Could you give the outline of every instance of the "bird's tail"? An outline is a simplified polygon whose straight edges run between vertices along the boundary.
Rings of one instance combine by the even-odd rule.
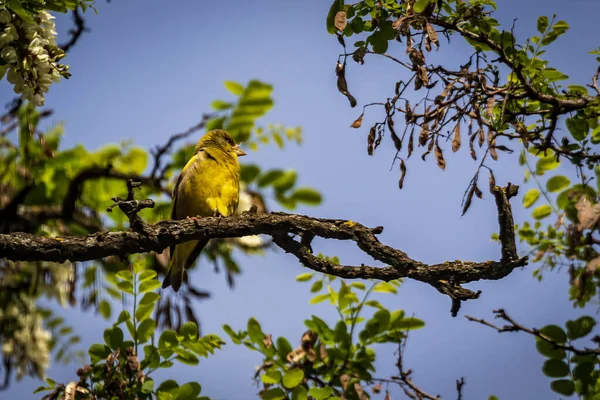
[[[206,239],[202,241],[190,241],[177,245],[171,257],[167,273],[163,281],[162,288],[164,289],[171,286],[176,293],[180,289],[183,279],[186,268],[187,269],[193,264],[202,250],[208,242]]]

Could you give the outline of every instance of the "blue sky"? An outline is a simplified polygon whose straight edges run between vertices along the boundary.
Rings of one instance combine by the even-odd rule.
[[[471,260],[499,259],[499,247],[488,238],[497,228],[494,202],[490,195],[475,203],[465,217],[460,217],[460,201],[476,166],[464,148],[456,154],[446,153],[446,172],[415,157],[410,159],[404,191],[397,190],[398,169],[389,170],[393,154],[387,138],[372,158],[366,154],[366,129],[354,130],[348,126],[360,113],[336,90],[334,67],[341,46],[325,31],[325,18],[330,1],[237,1],[219,2],[177,1],[98,2],[99,15],[88,12],[85,18],[91,29],[66,58],[74,77],[51,88],[46,105],[55,109],[54,122],[66,122],[65,146],[81,143],[92,149],[128,138],[148,149],[196,123],[214,98],[228,99],[222,81],[258,79],[274,84],[275,107],[262,121],[303,127],[305,141],[302,146],[289,145],[283,152],[271,146],[250,153],[246,160],[267,167],[297,168],[300,184],[317,187],[324,195],[324,204],[317,208],[300,208],[296,211],[321,217],[354,219],[368,226],[384,225],[380,240],[405,251],[415,259],[430,263],[456,259]],[[541,372],[543,358],[536,353],[533,338],[520,334],[500,334],[465,320],[465,314],[491,319],[493,309],[504,307],[518,322],[537,327],[579,316],[568,301],[566,273],[547,273],[542,285],[531,277],[531,265],[497,282],[476,282],[468,286],[483,291],[480,300],[465,302],[457,319],[449,316],[450,300],[425,284],[406,280],[397,296],[380,298],[389,308],[402,308],[427,322],[425,328],[410,335],[405,364],[414,371],[414,380],[427,391],[455,398],[455,379],[466,377],[465,398],[481,399],[495,393],[500,399],[558,398]],[[308,286],[295,283],[295,276],[305,270],[294,259],[278,251],[263,257],[242,257],[243,274],[232,292],[227,287],[223,276],[213,274],[210,265],[200,265],[193,277],[199,287],[211,291],[213,299],[197,304],[204,331],[222,334],[222,323],[242,328],[252,315],[274,336],[287,336],[294,346],[305,329],[302,321],[314,314],[331,321],[335,310],[323,305],[309,306]],[[600,11],[600,3],[589,0],[562,2],[503,0],[496,17],[507,27],[516,16],[517,36],[534,35],[536,16],[557,14],[571,24],[571,29],[546,55],[553,65],[580,83],[588,83],[597,65],[588,51],[598,47],[597,36],[590,33]],[[248,399],[258,391],[251,379],[260,360],[258,354],[230,344],[197,367],[175,367],[159,377],[200,381],[204,394],[219,399]],[[384,99],[393,89],[393,83],[407,74],[385,59],[368,58],[364,66],[349,64],[347,75],[350,90],[361,104]],[[101,331],[110,324],[98,316],[73,310],[61,310],[83,337],[82,349],[102,339]],[[337,256],[348,263],[370,262],[369,258],[347,243],[318,241],[314,250]],[[523,173],[511,157],[502,153],[493,167],[498,183],[522,183]],[[470,51],[457,37],[450,46],[444,41],[439,55],[451,66],[463,63]],[[393,348],[383,347],[378,356],[378,376],[395,375]],[[1,394],[7,398],[29,398],[37,382],[25,379]],[[75,378],[76,365],[53,365],[48,376],[65,383]],[[0,98],[8,101],[13,94],[5,81],[0,83]],[[514,210],[518,222],[529,216],[516,200]],[[65,17],[56,19],[61,35],[71,24]],[[375,120],[376,114],[366,114],[364,124]],[[392,48],[400,56],[404,56],[400,48]]]

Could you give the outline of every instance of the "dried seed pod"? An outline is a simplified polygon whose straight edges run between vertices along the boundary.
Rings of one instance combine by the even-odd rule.
[[[452,141],[452,148],[453,152],[457,152],[461,145],[460,119],[454,129],[454,133]]]

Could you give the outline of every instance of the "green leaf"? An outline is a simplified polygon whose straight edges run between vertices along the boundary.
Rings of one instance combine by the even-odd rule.
[[[571,396],[574,393],[575,387],[574,383],[570,380],[566,379],[562,379],[560,380],[556,380],[552,382],[551,383],[551,389],[556,392],[563,395],[567,396]]]
[[[591,135],[591,141],[593,144],[597,144],[600,143],[600,125],[598,126],[592,130]],[[598,168],[597,166],[596,168]]]
[[[543,34],[546,30],[548,26],[548,17],[546,16],[540,16],[537,21],[537,29],[539,33]]]
[[[388,40],[382,30],[376,30],[373,34],[369,36],[368,41],[372,46],[374,53],[382,54],[386,52],[388,48]]]
[[[333,393],[333,388],[328,386],[326,387],[321,388],[315,387],[311,387],[309,390],[309,395],[313,397],[316,400],[323,400],[329,398]]]
[[[539,353],[543,355],[548,358],[555,359],[564,359],[566,356],[566,352],[562,349],[558,349],[554,347],[554,345],[548,342],[541,339],[537,339],[536,347]]]
[[[244,86],[238,82],[226,80],[224,83],[225,88],[231,93],[237,96],[239,96],[243,93],[244,89]]]
[[[111,349],[107,346],[103,344],[94,344],[89,347],[88,353],[90,356],[91,362],[94,364],[100,361],[105,359],[111,353]]]
[[[145,270],[140,273],[138,277],[138,281],[141,282],[148,280],[154,279],[157,275],[157,272],[153,270]]]
[[[418,0],[414,3],[413,7],[413,11],[416,13],[420,13],[424,11],[424,10],[427,6],[432,0]]]
[[[269,389],[264,391],[261,396],[262,400],[277,400],[286,399],[287,397],[285,393],[281,388],[277,387],[275,388]]]
[[[11,1],[7,3],[7,6],[20,17],[24,21],[31,24],[35,24],[35,21],[32,14],[24,9],[21,4],[19,0],[11,0]]]
[[[129,270],[121,270],[115,274],[116,277],[122,280],[129,282],[133,282],[133,273]]]
[[[552,340],[560,344],[564,344],[567,340],[567,335],[564,330],[560,327],[556,325],[547,325],[540,329],[540,333],[546,336]]]
[[[553,156],[548,156],[550,157],[546,157],[539,159],[536,163],[536,171],[535,171],[537,175],[542,175],[545,173],[544,172],[552,170],[556,168],[560,165],[560,162],[556,160],[557,159]]]
[[[570,185],[570,181],[567,177],[560,175],[550,178],[546,183],[546,187],[549,192],[556,192],[560,191],[564,189]]]
[[[294,186],[296,182],[297,176],[297,172],[294,170],[286,170],[281,176],[274,181],[272,185],[277,191],[284,192],[288,190]]]
[[[268,171],[258,178],[257,185],[262,188],[267,186],[271,184],[276,180],[283,175],[283,171],[279,169],[273,169]]]
[[[539,220],[548,217],[552,212],[550,205],[546,204],[539,206],[532,211],[532,217],[535,219]]]
[[[220,111],[229,109],[233,107],[233,104],[222,100],[215,100],[211,102],[211,108],[217,111]]]
[[[574,139],[579,141],[583,140],[587,136],[589,129],[589,125],[586,120],[581,118],[574,117],[572,118],[567,118],[565,123],[571,135]]]
[[[247,328],[248,334],[252,342],[260,346],[264,346],[263,340],[265,336],[259,323],[255,318],[252,317],[248,319]]]
[[[308,393],[305,387],[303,386],[298,386],[292,390],[292,400],[308,400]]]
[[[149,293],[145,293],[141,300],[139,302],[140,305],[154,304],[160,297],[161,296],[157,293],[153,292],[147,292]]]
[[[131,317],[128,311],[127,310],[123,310],[119,315],[119,316],[115,324],[113,325],[118,325],[126,321],[131,319]]]
[[[264,383],[269,384],[277,384],[281,381],[282,377],[282,375],[280,371],[276,369],[270,369],[264,373],[261,377],[261,381]]]
[[[258,176],[260,173],[260,168],[257,166],[253,164],[243,164],[241,165],[240,166],[240,178],[243,182],[250,183],[254,181]]]
[[[177,346],[178,346],[179,342],[176,333],[172,330],[164,330],[160,336],[158,344],[158,351],[165,350],[169,350]]]
[[[323,287],[323,281],[321,280],[316,280],[311,287],[310,292],[313,293],[319,292]]]
[[[392,293],[396,294],[397,293],[397,289],[391,283],[387,282],[381,282],[376,285],[373,290],[375,292],[388,293]]]
[[[425,326],[424,320],[423,322],[422,320],[412,317],[408,318],[405,318],[397,320],[394,324],[394,328],[401,330],[408,330],[419,329]]]
[[[567,321],[566,325],[567,329],[567,337],[571,340],[578,339],[587,336],[591,332],[597,322],[591,317],[587,316],[583,316],[574,321]]]
[[[135,316],[138,321],[142,321],[150,317],[151,314],[154,309],[154,304],[141,304],[136,308],[135,315]]]
[[[160,281],[156,280],[146,280],[148,281],[143,281],[139,286],[139,293],[143,293],[148,292],[155,290],[161,286],[161,285]]]
[[[292,348],[289,342],[286,338],[282,337],[278,337],[276,341],[276,346],[278,354],[281,360],[285,361],[287,359],[287,355],[292,351]]]
[[[338,0],[333,0],[333,2],[328,12],[326,19],[326,28],[329,34],[334,34],[338,31],[334,24],[335,16],[338,11],[340,11],[340,1]],[[343,2],[342,0],[342,4],[343,6]]]
[[[523,204],[525,208],[528,208],[532,206],[538,199],[540,195],[540,194],[539,190],[535,188],[530,188],[526,193],[523,198]]]
[[[595,369],[595,363],[591,362],[585,362],[587,363],[582,363],[576,366],[573,370],[573,376],[575,380],[580,380],[584,382],[591,382],[593,378],[593,373]]]
[[[580,85],[568,85],[567,87],[570,93],[576,95],[582,96],[586,96],[589,94],[587,89],[584,86]]]
[[[550,359],[545,361],[542,370],[545,375],[552,378],[557,378],[567,376],[570,372],[569,366],[563,361],[554,359]]]
[[[300,202],[309,205],[315,206],[319,205],[322,201],[322,197],[320,193],[314,189],[306,187],[302,187],[294,190],[290,196],[292,200]]]
[[[105,342],[111,349],[115,350],[120,347],[123,342],[124,335],[122,330],[118,327],[112,327],[114,328],[109,328],[104,331],[104,338]]]
[[[144,320],[138,325],[137,332],[137,338],[140,343],[145,343],[151,338],[154,333],[156,326],[156,322],[152,319],[149,318]]]
[[[176,397],[175,395],[175,400],[196,400],[199,395],[201,391],[201,385],[195,382],[189,382],[180,386],[178,390]]]
[[[98,310],[101,315],[106,319],[110,318],[111,312],[111,308],[110,303],[106,300],[101,300],[98,305]]]
[[[291,369],[286,371],[282,379],[282,382],[285,387],[289,389],[292,389],[297,386],[303,381],[304,377],[304,371],[301,369]]]
[[[324,293],[326,294],[320,294],[312,298],[309,302],[309,304],[314,305],[312,304],[317,304],[321,302],[330,298],[330,294],[328,293]]]
[[[229,325],[225,324],[222,327],[223,329],[230,337],[235,344],[239,344],[241,343],[241,339],[240,337]]]
[[[188,321],[182,325],[179,331],[179,335],[184,337],[183,341],[184,340],[193,340],[197,338],[198,336],[198,326],[192,321]]]
[[[349,285],[352,287],[356,288],[360,290],[366,290],[366,285],[364,283],[360,282],[353,282]]]
[[[301,282],[303,282],[311,280],[313,276],[313,273],[301,273],[303,274],[299,274],[296,278],[296,281]]]
[[[177,354],[176,359],[177,360],[182,363],[188,365],[193,366],[198,365],[199,361],[198,357],[195,354],[188,350],[181,348],[174,348],[173,351]]]
[[[122,281],[117,283],[117,288],[126,293],[134,295],[133,294],[133,283],[128,281]]]

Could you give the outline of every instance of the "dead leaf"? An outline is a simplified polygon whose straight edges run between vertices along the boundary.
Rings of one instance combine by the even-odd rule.
[[[405,100],[405,122],[408,124],[412,123],[413,119],[413,113],[410,104],[408,100]]]
[[[343,390],[345,391],[350,380],[350,376],[346,374],[342,374],[339,379]]]
[[[452,148],[453,152],[454,152],[458,151],[461,145],[461,140],[460,123],[460,119],[454,130],[454,134],[452,142]]]
[[[355,128],[360,128],[362,124],[362,121],[364,113],[362,113],[351,125],[350,127]]]
[[[364,64],[364,58],[368,51],[366,47],[362,46],[355,50],[352,56],[353,60],[358,63],[362,65]]]
[[[286,359],[291,363],[295,364],[301,361],[306,355],[306,353],[301,346],[287,354]]]
[[[320,359],[323,360],[327,358],[328,356],[328,354],[326,346],[324,343],[321,343],[319,348],[320,354]]]
[[[64,400],[75,400],[77,385],[78,387],[78,382],[74,381],[72,381],[65,386],[64,393]]]
[[[374,394],[377,394],[381,392],[382,385],[383,384],[379,383],[375,385],[371,389]]]
[[[600,266],[600,256],[598,256],[589,261],[586,267],[586,273],[590,274],[590,275],[595,273]]]
[[[409,140],[407,152],[408,152],[407,159],[410,158],[411,155],[413,151],[414,145],[414,126],[413,128],[410,135]]]
[[[495,177],[492,171],[490,169],[489,183],[489,187],[490,193],[493,193],[496,186],[496,182]]]
[[[411,61],[415,70],[417,67],[425,64],[425,58],[422,52],[416,48],[412,48],[412,49],[409,53],[409,58]]]
[[[575,206],[578,212],[577,217],[579,222],[578,229],[580,231],[587,229],[592,229],[599,222],[600,216],[600,203],[592,205],[590,199],[586,196],[581,196],[577,202]]]
[[[386,119],[389,131],[390,131],[392,139],[395,149],[399,152],[402,148],[402,142],[398,136],[397,135],[394,128],[394,122],[391,116],[389,114]]]
[[[343,31],[345,28],[347,24],[347,19],[346,12],[342,10],[337,12],[334,18],[334,25],[339,31]]]
[[[446,164],[446,163],[444,159],[442,150],[439,145],[438,141],[436,139],[435,148],[435,156],[437,163],[438,167],[443,170],[445,170]]]
[[[437,33],[433,27],[428,21],[426,24],[426,30],[428,38],[430,39],[432,43],[436,45],[436,46],[439,50],[439,42]]]
[[[401,159],[400,162],[400,166],[401,176],[399,182],[399,189],[402,189],[403,187],[404,180],[406,175],[406,168],[404,160]]]
[[[483,128],[481,125],[478,131],[478,139],[479,147],[481,148],[483,145],[485,141],[485,137]]]
[[[490,155],[492,159],[497,160],[498,159],[498,155],[497,153],[495,144],[496,142],[495,136],[491,129],[488,129],[487,139],[489,148]]]
[[[345,78],[345,65],[337,61],[336,67],[337,83],[338,90],[347,97],[350,103],[351,107],[355,107],[357,103],[356,99],[348,92],[347,86],[347,82]]]
[[[428,73],[425,66],[424,65],[420,65],[418,68],[417,72],[418,78],[423,82],[421,83],[425,86],[428,86],[429,82],[429,78]]]
[[[428,148],[426,152],[422,154],[421,158],[422,158],[423,161],[425,161],[427,155],[431,153],[433,149],[435,142],[432,138],[429,142]]]
[[[474,192],[476,196],[480,199],[484,198],[483,197],[483,195],[481,191],[478,187],[476,183],[474,185]]]
[[[272,339],[272,335],[270,334],[265,334],[264,339],[263,337],[263,342],[266,348],[270,348],[272,345],[273,344]]]
[[[419,145],[421,146],[425,146],[429,138],[429,124],[426,122],[421,125],[421,131],[419,135]]]
[[[368,149],[368,155],[372,156],[374,151],[374,145],[376,134],[376,125],[373,125],[370,130],[368,136],[368,146],[367,151]]]
[[[475,186],[472,186],[467,195],[465,200],[462,212],[462,216],[464,216],[471,204],[472,200],[475,190],[474,191]]]
[[[390,391],[386,391],[386,395],[384,399],[385,400],[392,400],[391,396],[389,392]]]
[[[470,154],[473,159],[473,160],[477,160],[477,158],[474,146],[474,140],[477,138],[478,134],[476,131],[475,133],[471,135],[469,142],[470,152]]]
[[[486,105],[486,111],[488,118],[491,118],[493,114],[493,108],[495,103],[495,99],[494,97],[490,97],[487,102]]]
[[[404,16],[397,19],[397,20],[393,22],[392,27],[394,29],[398,29],[402,23],[403,22],[408,18],[408,16]]]

